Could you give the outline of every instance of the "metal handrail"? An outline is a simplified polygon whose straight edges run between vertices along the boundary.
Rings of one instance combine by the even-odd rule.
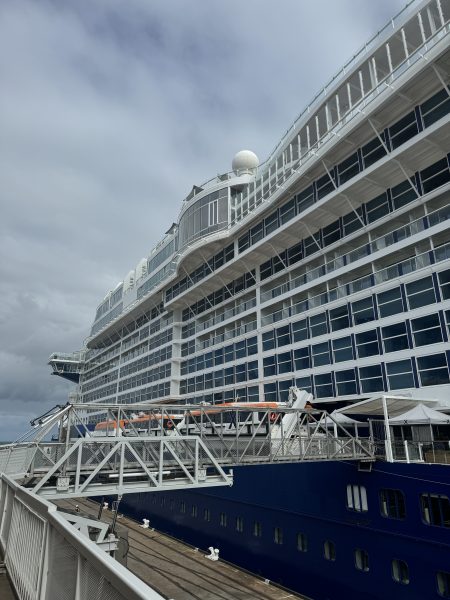
[[[95,589],[105,597],[121,600],[163,600],[163,597],[119,563],[86,536],[82,534],[59,513],[55,505],[32,494],[3,473],[0,477],[0,549],[3,554],[8,573],[16,594],[19,600],[38,600],[42,598],[60,598],[69,595],[80,600],[91,600],[90,590]]]

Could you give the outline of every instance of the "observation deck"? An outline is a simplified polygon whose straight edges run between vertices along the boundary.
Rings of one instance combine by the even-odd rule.
[[[84,351],[78,351],[71,353],[63,353],[55,352],[50,355],[48,363],[52,368],[52,374],[59,376],[75,383],[78,383],[84,362]]]

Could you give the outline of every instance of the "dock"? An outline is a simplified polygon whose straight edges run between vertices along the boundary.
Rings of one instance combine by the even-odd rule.
[[[305,598],[256,576],[222,560],[214,562],[205,558],[205,550],[197,549],[153,529],[144,529],[134,520],[121,515],[118,521],[119,526],[127,528],[129,548],[127,558],[127,568],[163,596],[173,600],[307,600]],[[77,503],[82,514],[91,517],[97,517],[99,505],[91,500],[80,499],[76,500],[60,500],[55,503],[63,510],[74,510]],[[113,514],[111,511],[102,511],[102,521],[111,523]]]
[[[16,596],[15,596],[5,568],[0,563],[0,596],[1,600],[16,600]]]

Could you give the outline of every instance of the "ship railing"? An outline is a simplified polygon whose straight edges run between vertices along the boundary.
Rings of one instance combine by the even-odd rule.
[[[429,463],[450,464],[450,441],[419,441],[406,440],[402,441],[391,441],[392,447],[393,460],[397,462],[422,462]]]
[[[397,279],[402,276],[424,268],[428,267],[432,264],[438,263],[450,259],[450,243],[448,243],[400,262],[337,287],[331,290],[301,301],[292,306],[281,309],[268,314],[262,317],[262,326],[267,325],[306,311],[315,307],[326,304],[339,298],[343,298],[373,286],[393,279]]]
[[[79,600],[91,600],[95,598],[107,598],[111,600],[163,600],[161,596],[78,530],[58,511],[56,505],[34,495],[3,473],[0,477],[0,550],[16,595],[19,600],[53,600],[65,598],[75,598]]]
[[[412,52],[398,65],[390,71],[369,91],[365,94],[334,124],[326,127],[325,131],[318,140],[308,148],[300,148],[301,156],[290,163],[278,169],[276,165],[278,157],[275,153],[283,147],[288,137],[305,125],[314,115],[310,108],[303,112],[266,161],[259,166],[259,176],[254,190],[246,199],[250,205],[250,196],[255,196],[254,208],[233,221],[232,226],[252,212],[261,204],[270,202],[272,198],[284,185],[288,185],[291,178],[298,176],[298,171],[317,157],[317,152],[331,142],[335,141],[341,129],[355,119],[361,118],[365,113],[365,109],[383,92],[392,88],[392,83],[418,62],[427,58],[425,54],[450,31],[449,23],[445,23],[422,44]],[[275,176],[270,179],[275,181],[264,194],[263,190],[268,181],[267,172],[274,168]],[[322,102],[334,91],[327,90]],[[262,181],[265,173],[266,179]]]
[[[257,329],[257,319],[246,323],[236,328],[227,331],[213,337],[211,337],[205,340],[198,340],[199,349],[205,349],[212,346],[216,345],[225,341],[248,333]]]
[[[83,351],[76,351],[71,353],[55,352],[50,355],[49,361],[55,361],[53,360],[62,361],[66,361],[79,362],[84,360],[85,352]]]
[[[101,435],[115,437],[123,435],[128,439],[145,435],[159,437],[184,439],[192,435],[199,437],[218,464],[231,466],[248,462],[266,462],[286,460],[310,460],[350,458],[372,458],[373,452],[370,440],[356,437],[325,411],[309,410],[274,405],[250,406],[243,404],[235,406],[196,405],[192,406],[140,404],[126,406],[108,405],[74,405],[74,414],[83,406],[84,418],[88,418],[89,412],[105,411]]]
[[[304,274],[293,279],[261,293],[261,302],[263,303],[274,298],[303,285],[311,281],[352,263],[360,259],[371,255],[375,252],[414,235],[430,227],[446,221],[450,219],[450,206],[447,205],[429,214],[390,232],[349,252],[337,257],[333,260],[308,271]]]
[[[256,299],[252,298],[241,303],[231,308],[225,310],[209,319],[198,324],[196,328],[196,332],[200,332],[223,322],[228,319],[233,317],[243,312],[250,310],[256,306]]]
[[[412,463],[416,462],[446,464],[450,464],[450,440],[440,441],[429,441],[401,440],[391,441],[390,444],[389,462],[401,462]],[[385,440],[376,440],[374,443],[374,453],[378,460],[388,460],[388,452],[386,446],[389,442]]]
[[[330,80],[314,97],[297,117],[267,158],[259,167],[260,171],[269,167],[276,162],[280,152],[290,136],[301,127],[302,123],[314,115],[331,94],[336,93],[337,86],[350,76],[353,69],[372,53],[378,47],[391,36],[395,29],[405,24],[410,17],[414,17],[414,12],[427,4],[416,0],[412,0],[363,46]],[[334,133],[337,126],[345,123],[356,114],[361,114],[360,103],[364,106],[377,96],[380,90],[386,88],[386,82],[391,81],[403,74],[417,59],[422,57],[422,53],[431,47],[442,37],[446,30],[445,24],[422,44],[417,47],[403,62],[386,74],[384,78],[373,88],[361,97],[341,119],[332,127],[327,129],[325,136],[329,138],[330,132]],[[200,185],[201,188],[205,188],[216,183],[221,180],[227,179],[233,176],[232,172],[211,178]],[[307,154],[313,154],[312,149],[308,150]]]
[[[51,499],[144,492],[192,487],[232,485],[232,473],[223,470],[235,465],[324,460],[373,460],[373,449],[369,439],[357,437],[324,411],[299,409],[273,403],[259,405],[217,406],[193,406],[140,404],[132,405],[68,405],[60,414],[53,415],[39,430],[38,440],[0,447],[0,471],[20,479],[35,493]],[[102,419],[93,433],[87,430],[85,423],[98,419],[100,411]],[[55,427],[59,436],[58,442],[45,442]]]

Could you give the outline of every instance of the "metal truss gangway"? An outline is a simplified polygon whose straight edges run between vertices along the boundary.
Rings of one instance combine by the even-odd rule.
[[[132,406],[112,404],[68,404],[33,422],[33,429],[16,443],[0,447],[0,473],[5,473],[35,494],[47,499],[106,496],[179,489],[233,485],[233,465],[333,460],[373,460],[374,454],[370,440],[356,436],[325,411],[274,405],[198,406],[138,404]],[[94,418],[98,420],[95,430],[88,426]]]

